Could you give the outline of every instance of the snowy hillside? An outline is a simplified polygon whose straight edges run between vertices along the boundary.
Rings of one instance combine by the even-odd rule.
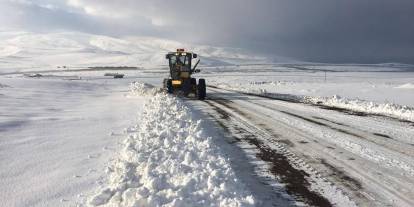
[[[201,55],[203,60],[200,64],[209,66],[226,65],[230,65],[244,63],[268,63],[269,59],[255,55],[250,54],[240,49],[205,46],[196,46],[169,40],[150,37],[137,37],[117,38],[80,33],[69,32],[63,33],[57,33],[37,34],[25,32],[0,32],[0,66],[1,72],[12,72],[27,69],[52,69],[58,66],[80,67],[95,66],[133,66],[156,67],[165,64],[164,54],[169,51],[173,51],[178,48],[185,48]]]

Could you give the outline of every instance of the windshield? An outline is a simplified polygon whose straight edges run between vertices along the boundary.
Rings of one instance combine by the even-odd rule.
[[[179,56],[179,60],[180,64],[184,65],[188,65],[188,61],[189,63],[187,56]]]
[[[191,68],[191,58],[185,55],[171,55],[170,58],[170,63],[172,67],[176,68],[180,68],[181,71],[189,71]]]

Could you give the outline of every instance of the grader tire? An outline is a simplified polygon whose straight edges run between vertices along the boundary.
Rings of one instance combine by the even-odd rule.
[[[205,100],[206,94],[206,86],[205,79],[199,79],[199,82],[197,87],[198,91],[197,92],[199,93],[197,93],[199,101],[200,100]]]

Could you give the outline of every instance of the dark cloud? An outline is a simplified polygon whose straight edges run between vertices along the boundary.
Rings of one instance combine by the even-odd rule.
[[[196,43],[203,43],[223,46],[240,47],[271,55],[293,57],[300,60],[324,62],[353,62],[364,63],[397,62],[414,63],[414,1],[410,0],[260,0],[227,0],[191,1],[187,0],[173,1],[154,0],[150,1],[136,0],[84,0],[52,1],[34,1],[31,5],[21,6],[21,3],[14,3],[16,11],[21,10],[22,14],[17,18],[24,27],[34,29],[33,24],[40,24],[42,30],[57,29],[79,30],[94,33],[122,36],[127,35],[149,35],[169,38]],[[57,5],[58,9],[48,9],[45,4]]]

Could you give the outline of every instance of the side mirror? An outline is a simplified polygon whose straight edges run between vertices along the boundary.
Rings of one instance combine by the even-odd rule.
[[[169,59],[169,55],[167,53],[166,58],[167,59]]]
[[[193,53],[192,56],[193,58],[197,58],[199,56],[197,54]]]
[[[201,70],[199,69],[195,69],[194,72],[197,73],[201,72]]]

